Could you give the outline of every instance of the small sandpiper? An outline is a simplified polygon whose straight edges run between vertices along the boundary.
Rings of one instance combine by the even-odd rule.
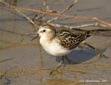
[[[56,56],[62,56],[62,57],[67,55],[68,54],[75,48],[83,41],[90,36],[90,31],[89,31],[82,33],[73,33],[72,31],[65,29],[61,29],[57,30],[52,26],[48,24],[40,26],[38,31],[37,32],[39,35],[40,39],[40,43],[42,47],[43,47],[45,51],[51,55]]]
[[[44,50],[51,55],[56,56],[62,56],[62,61],[64,57],[65,56],[71,52],[75,48],[83,41],[90,36],[90,31],[87,31],[83,33],[74,33],[70,30],[65,29],[61,29],[57,30],[52,26],[48,24],[44,24],[46,25],[41,25],[38,30],[37,32],[40,38],[40,43]],[[63,64],[63,60],[60,65],[58,67],[62,64]]]

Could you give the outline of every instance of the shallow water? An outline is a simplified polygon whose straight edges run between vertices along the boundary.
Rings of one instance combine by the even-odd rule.
[[[111,61],[111,37],[109,36],[105,36],[99,35],[93,36],[86,40],[86,42],[101,50],[105,55],[109,57],[110,58],[102,58],[93,50],[85,46],[80,46],[68,55],[69,58],[74,61],[79,63],[81,64],[68,64],[66,60],[65,62],[65,66],[61,68],[59,72],[55,71],[53,75],[49,75],[50,71],[55,68],[58,63],[60,62],[61,58],[62,57],[53,57],[47,54],[39,45],[38,40],[30,41],[34,37],[32,36],[27,36],[22,34],[30,34],[34,33],[31,25],[28,21],[18,14],[11,10],[6,8],[0,7],[0,85],[91,85],[95,85],[99,84],[110,85],[111,77],[111,65],[110,67]],[[70,10],[68,14],[73,15],[81,15],[86,16],[97,17],[105,20],[111,22],[110,12],[111,14],[110,7],[111,1],[107,0],[79,0],[78,4]],[[18,6],[25,7],[27,7],[36,9],[40,9],[42,6],[42,1],[40,0],[27,0],[27,4],[25,0],[21,0],[13,3]],[[52,9],[60,11],[67,5],[72,1],[69,0],[62,0],[58,1],[54,0],[49,0],[49,4]],[[76,25],[88,23],[89,21],[78,20],[72,19],[61,19],[56,22],[58,23],[70,25]],[[30,12],[25,12],[28,16],[32,18],[35,14]],[[111,33],[109,31],[106,35]],[[11,1],[9,0],[4,0],[7,1]]]

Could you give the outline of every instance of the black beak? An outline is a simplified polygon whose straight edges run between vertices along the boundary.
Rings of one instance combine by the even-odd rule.
[[[36,36],[31,39],[31,41],[36,40],[34,39],[38,38],[38,33]]]

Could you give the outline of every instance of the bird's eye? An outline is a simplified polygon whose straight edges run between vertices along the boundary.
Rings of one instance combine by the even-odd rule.
[[[46,30],[43,30],[43,32],[46,32]]]

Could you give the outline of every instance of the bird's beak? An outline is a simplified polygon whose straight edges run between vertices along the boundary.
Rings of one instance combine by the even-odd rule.
[[[39,35],[38,34],[34,37],[33,37],[31,41],[36,40],[34,39],[38,38]]]

